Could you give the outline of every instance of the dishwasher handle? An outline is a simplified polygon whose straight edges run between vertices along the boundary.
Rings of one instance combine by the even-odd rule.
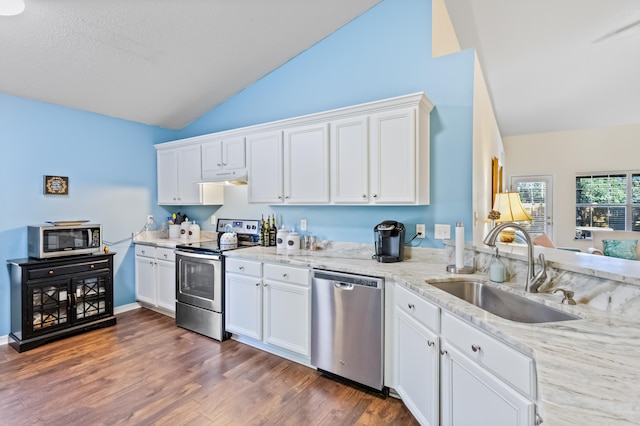
[[[335,288],[342,290],[353,290],[354,288],[354,284],[352,283],[348,283],[336,281],[333,281],[333,284]]]

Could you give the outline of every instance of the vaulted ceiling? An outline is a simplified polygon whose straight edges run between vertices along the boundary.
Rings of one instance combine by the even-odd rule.
[[[565,130],[583,129],[640,123],[640,1],[636,0],[480,0],[444,0],[462,48],[476,48],[489,89],[502,136]]]
[[[181,0],[177,1],[159,0],[27,0],[25,12],[17,16],[0,18],[0,92],[17,96],[168,128],[180,129],[338,29],[376,4],[381,0]]]

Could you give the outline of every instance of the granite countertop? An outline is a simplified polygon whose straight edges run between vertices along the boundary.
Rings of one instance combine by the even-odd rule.
[[[524,292],[524,283],[518,281],[501,284],[490,284],[579,316],[581,320],[539,324],[525,324],[502,319],[427,284],[424,279],[439,280],[461,277],[445,271],[448,257],[444,249],[408,249],[410,258],[400,263],[383,264],[371,259],[372,247],[366,244],[334,243],[330,249],[315,252],[305,251],[279,253],[275,248],[256,247],[226,252],[225,256],[314,268],[386,277],[467,320],[531,356],[535,359],[538,383],[538,407],[545,424],[554,425],[594,424],[611,425],[640,425],[640,356],[640,322],[637,315],[625,311],[628,307],[637,308],[637,292],[626,293],[631,299],[612,305],[610,294],[605,309],[599,308],[597,303],[579,303],[575,306],[561,305],[559,294],[533,294]],[[486,273],[463,276],[487,281]],[[578,267],[581,274],[589,271],[586,264]],[[580,293],[576,291],[576,300],[580,300]]]
[[[161,231],[143,231],[145,232],[133,233],[133,244],[139,244],[167,248],[174,248],[178,245],[188,243],[200,242],[215,241],[217,236],[217,232],[201,231],[200,238],[197,240],[189,239],[191,240],[185,240],[178,238],[170,238]]]

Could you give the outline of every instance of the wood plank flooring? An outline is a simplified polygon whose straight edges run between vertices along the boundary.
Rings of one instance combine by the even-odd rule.
[[[199,425],[417,425],[416,421],[399,400],[373,395],[326,378],[314,370],[234,341],[218,342],[195,333],[176,327],[173,319],[146,309],[139,309],[118,315],[118,325],[61,340],[20,354],[7,345],[0,346],[0,425],[118,425],[122,424]]]

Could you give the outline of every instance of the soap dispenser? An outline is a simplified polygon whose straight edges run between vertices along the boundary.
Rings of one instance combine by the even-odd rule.
[[[502,283],[506,280],[506,268],[503,262],[500,259],[499,250],[496,246],[496,252],[494,256],[490,265],[489,272],[491,282]]]

